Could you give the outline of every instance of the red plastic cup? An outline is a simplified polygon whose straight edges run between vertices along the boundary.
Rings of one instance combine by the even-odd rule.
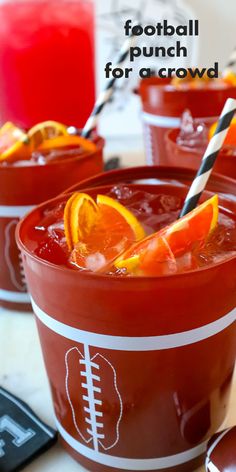
[[[22,217],[36,205],[44,201],[57,195],[70,185],[102,171],[103,164],[102,157],[104,142],[102,138],[96,138],[97,148],[95,152],[83,154],[53,163],[47,165],[18,167],[11,166],[7,167],[0,166],[0,248],[0,306],[10,309],[27,311],[31,309],[30,299],[27,290],[20,253],[15,242],[15,228],[20,218]]]
[[[144,135],[146,147],[146,159],[148,164],[155,164],[166,165],[166,150],[164,137],[167,130],[180,127],[181,116],[186,109],[190,110],[193,117],[208,126],[215,122],[220,114],[227,98],[231,97],[236,99],[236,87],[231,86],[214,88],[188,89],[177,89],[170,86],[170,79],[163,79],[152,77],[153,78],[141,80],[139,91],[142,103],[142,118],[144,126]]]
[[[236,281],[235,276],[236,258],[197,271],[164,277],[131,277],[127,278],[113,277],[63,268],[47,262],[34,255],[30,236],[31,230],[40,220],[45,209],[51,209],[66,198],[65,194],[34,209],[18,226],[17,241],[22,252],[26,274],[33,301],[45,363],[53,397],[57,426],[64,446],[73,457],[89,470],[97,472],[136,471],[189,472],[202,462],[207,440],[220,426],[225,419],[236,354]],[[112,183],[152,178],[158,178],[158,185],[135,184],[134,187],[158,193],[163,192],[184,197],[194,173],[188,170],[155,167],[123,170],[109,173],[77,186],[77,190],[86,190],[93,196],[109,188]],[[235,185],[234,181],[216,174],[211,176],[208,189],[219,192],[221,202],[236,213],[236,202],[230,195]]]
[[[176,141],[180,131],[180,129],[174,129],[167,132],[165,138],[167,155],[166,156],[166,165],[177,167],[178,166],[187,168],[198,169],[203,156],[203,151],[196,148],[189,148],[178,144]],[[218,173],[228,176],[236,180],[236,156],[228,153],[227,147],[223,147],[218,156],[216,161],[214,165],[214,170]]]

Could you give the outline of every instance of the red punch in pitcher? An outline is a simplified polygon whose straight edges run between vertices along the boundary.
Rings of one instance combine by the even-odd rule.
[[[0,5],[0,122],[11,121],[26,129],[41,121],[51,119],[67,123],[82,128],[90,114],[94,104],[95,94],[94,37],[94,9],[93,0],[23,0],[19,1],[11,0],[3,0]]]

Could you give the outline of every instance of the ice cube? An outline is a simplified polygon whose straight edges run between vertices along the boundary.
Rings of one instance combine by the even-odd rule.
[[[181,123],[180,132],[178,136],[176,141],[178,145],[191,148],[196,148],[202,151],[202,150],[206,148],[208,141],[208,130],[206,125],[198,120],[193,118],[189,110],[185,110],[182,116]]]
[[[185,134],[190,134],[194,132],[194,125],[193,118],[191,113],[188,109],[183,112],[181,120],[181,132]]]
[[[106,259],[104,255],[98,252],[94,254],[92,254],[87,256],[86,261],[86,268],[94,272],[98,271],[98,270],[103,268],[106,264]]]
[[[42,212],[42,218],[40,222],[41,223],[34,228],[37,230],[44,231],[48,230],[49,227],[55,227],[58,225],[61,229],[61,226],[63,223],[64,203],[61,203],[56,206],[57,207],[46,209]]]
[[[132,190],[128,187],[124,185],[119,185],[115,186],[111,189],[110,194],[111,198],[115,198],[118,200],[126,200],[131,198],[133,194]]]

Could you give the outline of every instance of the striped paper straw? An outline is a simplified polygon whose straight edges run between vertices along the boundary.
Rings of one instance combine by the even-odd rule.
[[[118,78],[111,78],[108,82],[104,90],[100,94],[96,102],[93,110],[85,125],[81,134],[80,135],[88,139],[92,131],[97,125],[100,115],[104,107],[109,100],[112,95],[114,91],[114,85],[117,79]],[[136,40],[135,36],[131,35],[125,42],[122,47],[115,62],[116,65],[113,67],[119,67],[120,69],[127,58],[130,48]]]
[[[231,121],[236,111],[236,100],[229,98],[226,102],[224,106],[223,110],[220,116],[215,132],[210,141],[205,152],[199,169],[193,181],[186,198],[184,204],[183,208],[181,212],[180,217],[184,216],[195,208],[198,202],[201,195],[204,190],[209,178],[213,168],[215,161],[220,150],[223,144],[229,129]]]
[[[236,68],[236,47],[235,47],[230,56],[228,62],[225,67],[223,71],[223,76],[227,75],[227,74]]]

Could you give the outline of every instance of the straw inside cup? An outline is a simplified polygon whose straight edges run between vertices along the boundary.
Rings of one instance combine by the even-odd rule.
[[[111,78],[107,83],[103,91],[99,95],[92,112],[85,125],[82,131],[81,136],[88,139],[92,131],[97,125],[100,115],[103,110],[104,106],[108,103],[114,91],[114,86],[117,78]],[[136,40],[135,36],[131,35],[124,43],[115,61],[115,68],[121,68],[128,56],[130,48],[135,42]]]
[[[211,139],[203,156],[200,167],[193,181],[185,200],[183,208],[180,213],[180,217],[184,216],[195,208],[199,200],[201,195],[205,188],[212,171],[214,164],[219,153],[222,147],[229,129],[232,120],[236,110],[236,100],[229,98],[226,102],[223,109],[218,122],[215,132]]]

